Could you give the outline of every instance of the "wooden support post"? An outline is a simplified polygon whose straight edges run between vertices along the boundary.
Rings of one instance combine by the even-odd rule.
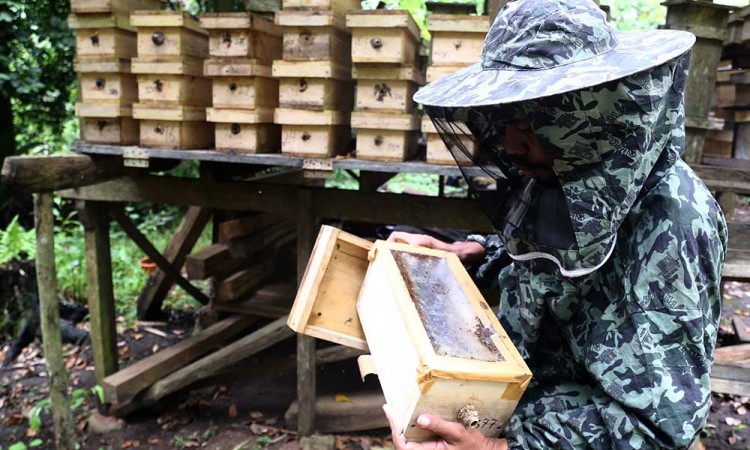
[[[299,334],[297,338],[297,389],[299,408],[298,433],[302,436],[309,436],[315,432],[316,375],[315,346],[315,338]],[[298,241],[297,245],[298,261],[297,267],[299,284],[305,271],[309,257],[311,253],[318,227],[314,213],[313,196],[309,190],[300,190],[298,196]]]
[[[68,394],[68,375],[63,364],[59,308],[57,291],[54,242],[53,193],[48,193],[34,194],[37,251],[36,258],[37,280],[39,296],[41,329],[50,390],[50,400],[52,405],[56,448],[60,450],[75,450],[75,431]]]
[[[78,203],[79,215],[84,228],[86,255],[87,287],[87,297],[90,317],[92,350],[94,355],[95,373],[97,384],[101,382],[105,377],[117,371],[118,366],[116,340],[116,323],[115,304],[112,281],[112,271],[109,230],[109,220],[106,203],[85,201]]]
[[[210,219],[212,214],[211,210],[197,207],[190,207],[187,213],[164,252],[164,259],[179,273],[179,269],[184,263],[186,257],[193,247],[200,236],[203,229]],[[147,319],[158,317],[161,313],[161,305],[176,279],[167,275],[163,269],[157,268],[150,276],[138,300],[138,318]],[[199,294],[193,291],[188,291],[193,296],[206,302],[205,296],[201,297],[202,293]],[[158,265],[158,261],[154,260]]]

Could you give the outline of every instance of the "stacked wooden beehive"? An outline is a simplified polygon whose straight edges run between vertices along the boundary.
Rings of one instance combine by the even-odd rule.
[[[204,65],[204,75],[212,79],[213,107],[207,109],[207,120],[215,123],[215,142],[217,151],[230,151],[246,153],[278,152],[280,147],[280,128],[273,123],[274,108],[278,105],[278,80],[271,77],[271,63],[281,56],[282,41],[280,28],[268,19],[248,13],[215,13],[201,15],[201,25],[209,31],[209,58]]]
[[[274,114],[274,121],[282,127],[282,153],[295,156],[314,157],[327,157],[348,153],[350,149],[351,135],[349,123],[353,100],[353,86],[351,82],[351,35],[345,24],[345,14],[347,10],[360,8],[358,0],[284,0],[284,8],[276,14],[276,23],[283,28],[283,59],[273,62],[273,76],[279,79],[279,107]]]
[[[83,142],[128,145],[138,143],[138,124],[132,117],[132,104],[137,98],[137,86],[135,77],[131,72],[131,58],[136,56],[136,33],[129,16],[131,9],[158,9],[162,6],[160,0],[71,0],[72,13],[68,19],[69,26],[76,31],[76,49],[77,55],[74,66],[79,76],[79,95],[81,102],[76,105],[76,113],[80,120],[81,138]]]
[[[443,76],[470,65],[479,62],[485,37],[490,25],[486,16],[443,14],[431,14],[428,19],[428,29],[432,36],[430,64],[426,71],[428,83],[434,81]],[[440,137],[430,119],[425,116],[422,122],[422,130],[425,134],[427,146],[426,157],[427,162],[434,164],[455,164],[454,158]],[[463,130],[467,133],[461,139],[466,150],[473,156],[477,149],[467,130]]]
[[[412,98],[418,87],[425,83],[418,62],[420,43],[420,31],[410,12],[397,10],[350,11],[347,15],[347,26],[352,29],[353,36],[351,53],[354,66],[354,77],[357,81],[356,110],[352,115],[351,124],[357,134],[356,155],[358,159],[385,161],[403,161],[411,158],[416,154],[420,119]]]
[[[208,56],[208,34],[192,16],[180,11],[137,11],[131,15],[131,23],[138,31],[138,57],[132,60],[132,72],[138,74],[138,103],[133,106],[133,117],[140,120],[140,144],[145,147],[176,149],[208,148],[213,145],[214,135],[211,124],[206,122],[206,109],[211,103],[211,81],[203,76],[203,60]]]

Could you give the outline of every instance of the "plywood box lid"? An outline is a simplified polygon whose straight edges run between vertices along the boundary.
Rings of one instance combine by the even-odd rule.
[[[423,85],[425,81],[425,77],[422,71],[414,67],[399,67],[377,66],[373,67],[361,65],[353,67],[352,74],[354,79],[375,80],[398,80],[411,81],[419,85]]]
[[[334,27],[343,31],[350,33],[344,20],[332,11],[304,10],[281,10],[276,13],[275,21],[277,25],[284,27]]]
[[[420,115],[401,113],[389,113],[356,111],[351,114],[351,125],[353,128],[372,129],[395,130],[410,131],[420,129]]]
[[[133,117],[137,119],[148,120],[183,121],[205,121],[206,117],[206,109],[202,107],[178,105],[156,104],[138,103],[133,105]]]
[[[239,12],[235,13],[205,13],[200,16],[200,23],[203,28],[210,30],[241,29],[248,29],[262,33],[269,34],[281,37],[283,33],[281,28],[272,21],[261,16],[246,12]]]
[[[271,68],[266,61],[262,61],[257,59],[239,58],[213,58],[204,61],[204,68],[203,75],[212,77],[231,76],[253,77],[257,76],[269,78],[273,76]]]
[[[274,116],[274,123],[285,125],[336,125],[347,124],[349,121],[349,113],[344,111],[325,110],[321,111],[304,110],[284,108],[276,108]]]
[[[77,103],[75,106],[76,116],[81,117],[102,118],[132,117],[132,108],[129,106],[124,106],[114,103],[110,104],[104,103]]]
[[[204,35],[208,35],[208,33],[194,17],[185,12],[179,11],[144,10],[134,11],[131,15],[131,25],[138,27],[183,27]]]
[[[486,34],[489,30],[490,22],[486,16],[466,15],[438,14],[433,14],[428,17],[428,23],[427,25],[428,31],[433,32],[437,31],[470,33],[473,32]]]
[[[346,14],[346,26],[352,28],[406,28],[415,40],[420,40],[420,29],[410,12],[406,10],[391,10],[378,9],[372,10],[353,11]]]
[[[246,124],[269,123],[273,123],[274,117],[274,108],[248,110],[244,109],[214,108],[207,108],[206,113],[206,119],[208,122],[229,123],[242,123]]]
[[[530,371],[489,306],[456,255],[450,252],[385,241],[377,241],[370,250],[369,259],[385,267],[386,280],[377,280],[374,286],[368,285],[369,279],[362,287],[361,296],[369,289],[381,289],[389,285],[397,299],[399,311],[419,356],[418,382],[423,386],[437,379],[481,380],[514,383],[525,385],[531,377]],[[384,370],[378,366],[378,372]]]
[[[350,81],[352,73],[350,67],[339,64],[332,61],[294,61],[274,60],[272,67],[272,73],[274,77],[281,78],[328,78],[346,81]]]
[[[148,58],[133,58],[131,65],[132,72],[141,74],[180,75],[203,76],[203,60],[198,58],[183,56],[176,57]]]
[[[122,58],[99,58],[95,57],[91,58],[87,58],[79,57],[74,60],[74,71],[80,73],[131,73],[131,63],[130,59]]]
[[[118,28],[134,32],[136,32],[136,28],[130,24],[130,18],[128,14],[122,13],[105,13],[103,14],[89,14],[85,15],[75,14],[70,14],[67,20],[69,28],[74,29],[109,28]]]
[[[368,252],[372,246],[371,242],[329,226],[321,228],[304,274],[287,323],[296,332],[366,351],[368,347],[357,314],[356,305],[362,283],[368,267]]]

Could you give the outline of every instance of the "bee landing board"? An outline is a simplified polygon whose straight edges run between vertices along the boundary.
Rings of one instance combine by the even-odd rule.
[[[415,425],[416,418],[423,413],[435,414],[447,420],[457,420],[458,412],[468,405],[475,407],[479,417],[475,424],[485,436],[497,436],[500,427],[509,419],[531,378],[530,372],[457,257],[451,253],[402,244],[379,241],[374,244],[325,225],[320,232],[304,275],[288,323],[297,332],[368,351],[397,426],[403,428],[408,441],[423,441],[433,437]]]

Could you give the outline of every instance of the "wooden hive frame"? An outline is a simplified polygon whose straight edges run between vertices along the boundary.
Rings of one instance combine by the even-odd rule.
[[[419,414],[431,413],[448,420],[456,420],[458,411],[469,405],[478,411],[479,419],[473,425],[485,436],[496,436],[500,428],[509,418],[531,379],[531,373],[456,255],[452,253],[404,244],[376,241],[369,253],[370,264],[358,300],[357,309],[379,379],[396,425],[404,430],[408,441],[422,441],[432,438],[431,434],[415,425]],[[494,361],[482,360],[448,354],[443,347],[438,355],[424,324],[426,320],[415,304],[421,295],[414,279],[406,279],[394,252],[412,255],[418,259],[429,258],[439,259],[455,278],[455,284],[470,307],[467,315],[475,317],[475,330],[461,329],[497,355]],[[457,331],[466,319],[459,314],[451,316],[452,332]],[[441,272],[433,275],[442,279],[449,279],[446,273]]]

